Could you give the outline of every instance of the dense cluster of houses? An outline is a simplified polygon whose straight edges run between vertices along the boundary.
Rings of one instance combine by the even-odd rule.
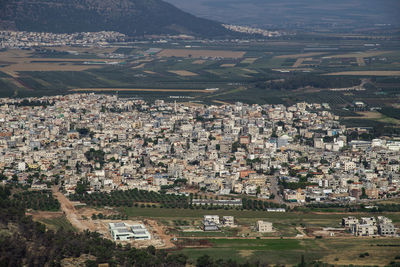
[[[397,229],[392,222],[392,220],[384,216],[378,216],[377,219],[374,217],[363,217],[359,219],[355,217],[351,216],[342,219],[342,226],[348,229],[356,236],[374,236],[378,235],[385,236],[397,236]]]
[[[19,48],[64,46],[69,45],[106,45],[112,42],[120,42],[125,40],[125,35],[120,33],[111,31],[91,32],[83,32],[70,34],[60,33],[37,32],[15,31],[0,31],[0,48]]]
[[[361,199],[387,198],[398,194],[400,186],[399,158],[400,152],[400,142],[389,138],[376,139],[369,141],[348,140],[349,131],[360,135],[367,130],[363,128],[348,129],[339,123],[339,117],[332,114],[326,104],[298,103],[292,106],[276,105],[249,105],[241,103],[219,106],[213,105],[207,106],[190,103],[167,103],[160,99],[151,104],[135,99],[120,99],[116,96],[91,94],[74,94],[70,95],[23,99],[0,99],[0,172],[5,182],[15,182],[40,187],[45,183],[59,182],[67,194],[74,193],[79,182],[87,181],[87,192],[138,189],[152,191],[164,190],[171,193],[188,193],[186,187],[216,195],[243,194],[266,199],[282,195],[277,186],[284,186],[282,199],[302,204],[308,202],[346,202]],[[194,205],[216,205],[241,206],[240,201],[209,199],[193,200]]]

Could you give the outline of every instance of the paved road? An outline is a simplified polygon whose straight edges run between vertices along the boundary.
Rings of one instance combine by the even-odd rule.
[[[269,179],[271,183],[271,193],[275,195],[275,199],[274,200],[280,204],[285,204],[285,203],[282,197],[279,193],[279,191],[278,178],[275,176],[268,176]]]

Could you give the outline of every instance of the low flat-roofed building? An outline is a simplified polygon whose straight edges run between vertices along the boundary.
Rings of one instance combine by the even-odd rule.
[[[352,233],[356,236],[371,236],[376,234],[377,227],[369,224],[354,224],[356,225],[352,225],[351,229]]]
[[[342,218],[342,226],[345,227],[350,228],[351,226],[359,223],[359,220],[356,218],[352,216],[350,216],[346,218]]]
[[[206,231],[218,231],[220,230],[218,226],[215,222],[206,220],[204,221],[203,222],[203,230]]]
[[[149,240],[151,239],[151,235],[144,225],[142,224],[128,225],[122,222],[118,222],[116,223],[109,223],[109,228],[111,235],[115,241],[119,240],[122,241],[126,241],[134,239],[137,240]]]
[[[223,216],[222,223],[223,221],[223,226],[226,226],[231,227],[235,226],[234,219],[234,217],[232,216]]]
[[[118,240],[123,241],[127,241],[133,239],[134,235],[128,228],[116,228],[111,230],[111,234],[114,240],[116,241]]]
[[[393,224],[391,223],[380,223],[378,227],[378,233],[383,236],[395,236],[397,232],[397,230]]]
[[[214,222],[215,224],[219,225],[220,223],[219,216],[217,215],[204,215],[204,221]]]
[[[360,221],[361,224],[375,225],[373,226],[377,225],[377,222],[375,217],[362,217]]]
[[[271,222],[263,221],[259,220],[258,222],[257,220],[257,231],[263,233],[273,232],[272,224]]]
[[[120,228],[126,228],[126,227],[125,223],[119,222],[115,223],[109,223],[109,230]]]
[[[135,224],[137,225],[133,225],[130,227],[133,234],[135,240],[149,240],[151,239],[151,235],[144,225],[140,224]]]

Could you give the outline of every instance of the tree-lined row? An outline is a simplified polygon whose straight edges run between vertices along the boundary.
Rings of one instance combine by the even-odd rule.
[[[367,207],[361,203],[360,205],[354,204],[330,203],[311,203],[313,204],[308,204],[304,207],[295,207],[294,210],[297,211],[329,211],[336,212],[334,211],[353,212],[400,212],[400,204],[384,204],[370,205]]]
[[[277,203],[264,201],[255,199],[251,199],[243,198],[242,200],[242,204],[244,209],[253,210],[265,210],[273,208],[285,208],[286,210],[287,206],[284,204],[279,204]]]
[[[60,208],[60,204],[57,199],[55,199],[50,191],[26,191],[19,193],[13,193],[11,201],[17,202],[26,209],[40,210],[45,211],[58,211]]]
[[[155,192],[151,192],[143,190],[132,189],[130,190],[117,190],[110,193],[102,192],[97,192],[90,194],[72,194],[69,198],[74,201],[78,201],[94,206],[128,206],[130,207],[137,203],[157,203],[161,206],[170,207],[184,207],[188,205],[188,199],[186,196],[178,195],[166,194],[162,194]]]

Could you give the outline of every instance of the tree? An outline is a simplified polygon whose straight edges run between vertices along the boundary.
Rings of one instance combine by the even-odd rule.
[[[89,190],[89,184],[87,180],[80,180],[80,182],[79,180],[75,189],[75,193],[79,195],[81,195],[85,193]]]
[[[258,196],[261,192],[261,187],[259,186],[257,186],[256,192]]]
[[[197,259],[196,266],[199,267],[208,267],[213,266],[213,261],[210,257],[209,255],[204,255],[202,256]]]
[[[362,193],[360,197],[362,199],[367,199],[368,197],[366,193],[366,191],[364,187],[362,189]]]
[[[18,182],[18,177],[15,173],[12,177],[12,181],[14,182]]]

